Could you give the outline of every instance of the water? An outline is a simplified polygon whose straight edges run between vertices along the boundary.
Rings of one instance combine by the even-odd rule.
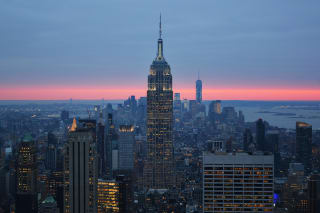
[[[320,130],[320,101],[222,101],[222,106],[233,106],[238,111],[240,110],[244,113],[246,121],[251,122],[255,121],[260,118],[264,119],[272,125],[284,128],[294,129],[296,121],[301,121],[306,122],[312,125],[314,129]],[[47,100],[49,101],[0,101],[0,105],[10,105],[33,104],[70,104],[70,100],[53,101]],[[72,104],[83,104],[92,105],[112,103],[114,109],[116,109],[117,103],[123,103],[123,100],[72,100]],[[204,101],[204,103],[208,108],[210,101]]]
[[[314,101],[307,102],[305,101],[222,101],[222,106],[234,106],[237,111],[241,110],[244,113],[246,121],[250,122],[255,121],[260,118],[267,121],[271,125],[280,127],[282,128],[295,129],[296,121],[301,121],[306,122],[312,125],[314,129],[320,130],[320,102]]]

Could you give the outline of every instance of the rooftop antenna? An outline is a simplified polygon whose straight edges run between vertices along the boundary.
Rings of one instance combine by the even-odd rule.
[[[159,37],[161,40],[162,34],[162,29],[161,18],[161,14],[160,12],[160,17],[159,30]]]

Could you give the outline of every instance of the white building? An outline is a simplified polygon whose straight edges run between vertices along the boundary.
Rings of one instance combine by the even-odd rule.
[[[203,152],[203,213],[216,212],[273,212],[273,189],[274,185],[273,164],[273,155],[250,155],[246,153],[221,153]]]

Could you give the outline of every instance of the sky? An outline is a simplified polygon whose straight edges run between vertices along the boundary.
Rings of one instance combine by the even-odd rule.
[[[320,100],[320,1],[279,0],[204,0],[200,1],[188,0],[165,0],[161,1],[145,0],[68,0],[64,1],[42,0],[25,1],[21,0],[0,0],[0,100],[27,100],[96,99],[124,99],[131,95],[146,96],[148,74],[150,65],[156,54],[160,12],[162,16],[162,22],[164,46],[164,55],[171,68],[174,92],[180,92],[182,98],[195,99],[195,83],[199,72],[203,85],[203,98],[207,100]]]

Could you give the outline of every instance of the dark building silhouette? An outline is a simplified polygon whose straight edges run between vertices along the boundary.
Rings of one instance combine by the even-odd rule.
[[[202,102],[202,82],[199,77],[198,75],[198,80],[196,82],[196,100],[198,104],[201,104]]]
[[[97,162],[96,145],[96,120],[80,120],[78,126],[74,119],[74,122],[68,136],[68,141],[66,145],[65,160],[65,176],[64,181],[65,185],[64,190],[64,213],[93,213],[97,211],[97,188],[98,174],[96,160]]]
[[[118,175],[116,178],[119,188],[119,212],[130,212],[133,199],[133,186],[132,179],[130,176],[124,175]]]
[[[112,161],[114,160],[113,155],[116,154],[112,151],[116,148],[117,144],[117,137],[118,137],[116,133],[115,128],[113,121],[113,116],[110,112],[108,115],[108,116],[106,132],[106,137],[105,142],[106,142],[105,146],[105,150],[106,156],[105,155],[106,161],[106,176],[110,179],[114,178],[113,177],[113,165]]]
[[[266,151],[266,147],[265,132],[265,124],[262,119],[258,119],[256,122],[256,137],[257,149],[260,151]]]
[[[309,208],[309,212],[312,213],[319,213],[320,211],[320,175],[318,174],[314,174],[313,176],[312,174],[308,182],[308,194]]]
[[[98,159],[98,165],[99,177],[104,177],[102,176],[106,175],[106,156],[105,151],[106,153],[105,144],[105,126],[104,122],[102,118],[102,114],[100,114],[100,118],[98,119],[97,128],[97,143],[98,151],[97,149]]]
[[[16,213],[34,213],[38,212],[37,195],[37,165],[36,146],[35,142],[30,135],[26,135],[20,143],[18,149],[16,165],[16,207]]]
[[[163,56],[163,41],[161,37],[161,18],[160,20],[160,36],[158,40],[158,48],[157,55],[150,68],[150,72],[148,78],[147,105],[147,146],[148,152],[146,162],[144,169],[144,186],[148,188],[162,189],[173,188],[175,180],[173,172],[174,161],[173,160],[173,140],[172,136],[173,120],[173,102],[172,77],[170,67]]]
[[[251,145],[253,142],[253,137],[250,129],[245,129],[245,131],[243,135],[243,147],[244,151],[248,152],[249,150],[250,143]]]
[[[312,153],[312,127],[310,124],[302,122],[296,122],[296,157],[297,161],[304,164],[304,168],[307,173],[311,171]]]
[[[268,131],[267,135],[266,136],[267,146],[268,144],[267,150],[272,153],[274,154],[274,164],[275,172],[274,172],[276,177],[280,175],[280,171],[281,157],[279,147],[279,132],[276,130],[272,130],[274,131]]]

